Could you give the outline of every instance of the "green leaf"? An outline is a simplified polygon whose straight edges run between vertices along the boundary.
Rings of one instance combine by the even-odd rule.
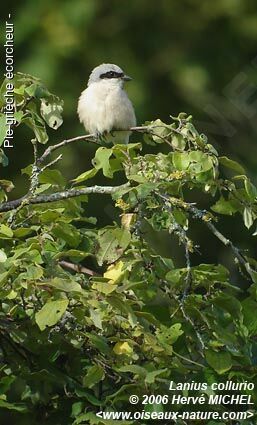
[[[15,381],[16,377],[14,376],[4,376],[0,381],[0,393],[1,395],[7,392],[14,381]]]
[[[181,323],[176,323],[170,327],[167,327],[163,325],[158,329],[156,333],[157,339],[161,342],[165,344],[169,344],[170,345],[176,342],[179,337],[184,333],[182,329],[181,328]]]
[[[27,87],[26,86],[24,91],[31,97],[33,97],[40,98],[44,89],[37,81],[37,83],[33,82],[32,84]],[[18,89],[16,89],[16,92],[19,92],[19,94],[24,94]]]
[[[248,195],[251,200],[254,201],[256,199],[257,195],[257,188],[252,184],[250,180],[246,178],[244,181],[245,188]]]
[[[81,174],[76,178],[72,180],[72,181],[76,183],[80,183],[84,181],[94,177],[97,173],[99,171],[95,168],[92,169],[87,171]]]
[[[247,263],[245,265],[246,269],[251,277],[253,281],[253,282],[257,284],[257,271],[253,270],[250,265],[251,264]]]
[[[63,122],[62,115],[61,115],[63,111],[63,102],[59,100],[60,101],[54,101],[47,99],[42,98],[41,102],[41,106],[40,111],[42,116],[48,125],[50,127],[56,130],[57,129],[61,126]]]
[[[230,295],[224,294],[220,295],[218,295],[212,299],[213,304],[214,304],[227,311],[230,313],[232,318],[236,318],[237,319],[241,317],[241,313],[242,309],[241,303],[234,297]]]
[[[81,250],[71,249],[70,250],[58,252],[54,257],[54,259],[59,259],[63,257],[73,258],[73,259],[77,260],[81,260],[90,255],[89,253]]]
[[[248,330],[251,336],[252,335],[256,335],[257,331],[257,316],[252,312],[255,312],[257,308],[257,302],[251,298],[247,298],[242,302],[243,314],[244,320],[243,318],[244,323]]]
[[[107,355],[111,353],[111,349],[108,344],[108,339],[105,337],[100,335],[96,335],[92,333],[85,333],[90,342],[91,346],[98,349],[100,353],[103,353]]]
[[[91,308],[89,309],[90,315],[90,317],[95,327],[97,327],[99,329],[103,330],[102,321],[102,314],[100,310],[99,309],[95,309]]]
[[[148,372],[145,379],[145,383],[149,384],[153,384],[155,381],[156,377],[157,377],[168,370],[167,369],[166,367],[165,369],[161,369],[150,372]]]
[[[14,229],[13,233],[16,238],[21,238],[25,236],[26,236],[34,231],[32,228],[26,228],[21,227]]]
[[[170,270],[166,275],[166,279],[174,284],[178,284],[180,280],[183,273],[184,272],[180,269],[173,269],[175,270]]]
[[[63,239],[67,244],[73,248],[77,247],[81,240],[81,236],[79,231],[72,225],[68,223],[60,223],[60,222],[54,226],[53,231],[54,235],[61,239]]]
[[[79,402],[81,401],[77,402],[76,402],[72,404],[71,416],[72,418],[76,418],[79,414],[81,414],[84,409],[84,402]]]
[[[6,123],[6,118],[4,114],[0,114],[0,146],[2,145],[6,137],[6,132],[7,128]]]
[[[0,164],[4,165],[2,166],[4,167],[8,166],[9,162],[8,157],[7,157],[2,149],[0,149]]]
[[[245,207],[243,213],[243,218],[245,226],[249,229],[252,225],[254,221],[253,214],[251,209],[247,207]]]
[[[238,211],[238,203],[232,200],[225,200],[221,195],[221,198],[210,208],[215,212],[221,214],[228,215],[232,215],[236,212]]]
[[[137,318],[132,308],[129,303],[124,303],[122,299],[117,296],[113,295],[109,296],[108,299],[109,304],[113,306],[116,309],[128,316],[128,320],[131,326],[134,327],[136,326],[137,322]]]
[[[28,411],[28,409],[26,405],[24,404],[10,403],[4,400],[0,399],[0,408],[9,409],[7,410],[12,410],[23,413]]]
[[[123,253],[129,244],[131,239],[131,234],[127,229],[123,229],[119,228],[114,229],[106,228],[108,229],[103,229],[98,232],[98,239],[97,237],[98,245],[98,250],[96,254],[97,259],[99,266],[103,265],[104,262],[111,263],[117,260]]]
[[[38,287],[40,285],[49,286],[57,289],[61,291],[68,292],[82,292],[82,290],[81,286],[77,282],[61,278],[55,277],[55,278],[37,283]]]
[[[205,171],[207,171],[213,167],[213,163],[212,158],[208,155],[201,151],[197,150],[198,151],[192,151],[188,154],[190,161],[190,170],[193,172],[197,173]]]
[[[206,350],[206,360],[209,365],[220,375],[225,373],[226,372],[231,369],[232,365],[232,361],[231,356],[229,352],[220,351],[218,352],[210,350]]]
[[[64,212],[64,208],[58,208],[56,209],[48,209],[44,211],[40,214],[39,218],[42,223],[52,223],[56,221],[57,219],[61,217],[63,212]]]
[[[32,117],[27,117],[24,119],[24,123],[26,123],[26,125],[32,129],[38,142],[42,144],[43,144],[47,143],[48,139],[48,137],[45,126],[41,121],[39,121]]]
[[[104,370],[101,366],[97,365],[94,365],[89,368],[87,373],[85,377],[83,379],[83,386],[87,388],[91,388],[96,384],[102,380],[104,379],[105,375]]]
[[[61,318],[65,312],[68,306],[69,302],[68,300],[64,299],[62,300],[50,301],[48,302],[43,306],[41,310],[36,313],[35,318],[36,322],[42,332],[46,327],[50,326],[54,326]]]
[[[245,174],[245,171],[243,167],[238,163],[237,162],[230,159],[225,156],[221,157],[219,157],[219,162],[224,166],[227,168],[231,169],[239,174]]]
[[[23,111],[18,111],[14,113],[14,117],[17,123],[21,123],[22,119],[24,115]]]
[[[51,187],[51,184],[47,183],[49,184],[42,184],[38,187],[36,188],[35,193],[37,195],[46,191]]]
[[[48,168],[41,173],[39,177],[39,182],[42,183],[50,183],[50,184],[63,187],[66,183],[66,181],[64,177],[59,170],[52,170]]]
[[[4,224],[1,224],[0,227],[0,235],[3,235],[7,237],[7,238],[11,238],[13,236],[13,232],[12,229]]]
[[[98,170],[102,169],[103,171],[103,175],[106,177],[112,178],[113,176],[113,172],[110,165],[110,161],[109,160],[112,154],[112,149],[104,148],[106,147],[100,147],[96,152],[94,159],[92,161],[93,164],[95,169]]]
[[[32,264],[31,264],[27,267],[26,274],[26,278],[29,280],[35,280],[40,279],[43,275],[43,268],[39,266],[35,266]]]
[[[7,255],[5,253],[1,248],[0,251],[0,263],[4,263],[7,259]]]
[[[147,123],[149,126],[150,131],[151,129],[151,134],[152,140],[156,143],[164,143],[165,140],[164,140],[170,133],[170,129],[168,125],[163,122],[159,119],[156,120],[151,122],[152,123]]]
[[[132,364],[134,365],[125,365],[120,367],[116,369],[118,372],[122,372],[126,373],[127,372],[132,373],[135,375],[137,375],[145,377],[147,372],[147,370],[141,366]]]
[[[178,152],[174,152],[172,156],[173,164],[177,171],[178,170],[186,170],[188,167],[190,163],[190,158],[188,153],[186,152],[182,153]]]
[[[172,146],[176,149],[180,150],[184,150],[186,146],[186,142],[182,135],[178,134],[174,134],[173,136],[172,134]]]

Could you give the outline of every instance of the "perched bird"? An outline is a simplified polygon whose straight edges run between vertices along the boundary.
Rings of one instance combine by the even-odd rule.
[[[126,130],[136,125],[136,119],[133,106],[124,88],[124,83],[131,80],[130,76],[125,75],[122,69],[118,66],[114,64],[102,64],[93,69],[90,75],[86,89],[81,94],[79,99],[77,112],[79,116],[80,121],[84,126],[87,132],[94,134],[107,142],[127,144],[129,140],[130,131],[122,131],[118,132],[114,130]]]

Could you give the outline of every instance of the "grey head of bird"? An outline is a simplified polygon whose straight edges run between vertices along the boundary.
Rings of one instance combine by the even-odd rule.
[[[124,82],[132,80],[132,78],[125,74],[123,70],[118,66],[114,64],[106,64],[104,63],[94,68],[89,76],[88,85],[89,86],[94,83],[100,82],[102,81],[115,83],[123,85],[125,83]]]

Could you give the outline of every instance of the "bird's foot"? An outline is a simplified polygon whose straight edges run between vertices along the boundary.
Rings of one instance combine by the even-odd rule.
[[[96,131],[95,136],[96,139],[101,142],[106,142],[107,131],[106,133],[106,131],[102,132]]]

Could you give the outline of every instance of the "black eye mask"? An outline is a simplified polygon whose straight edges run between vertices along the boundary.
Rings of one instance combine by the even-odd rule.
[[[113,71],[108,71],[108,72],[101,74],[100,77],[101,79],[108,78],[108,79],[115,78],[120,78],[124,76],[124,75],[121,71],[121,73]]]

